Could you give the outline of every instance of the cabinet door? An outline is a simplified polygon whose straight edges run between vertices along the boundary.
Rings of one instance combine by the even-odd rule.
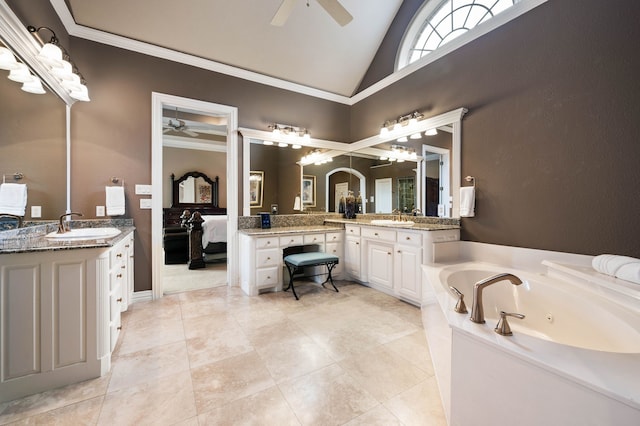
[[[327,242],[325,246],[325,252],[332,255],[338,256],[340,262],[333,268],[332,273],[332,278],[339,278],[341,273],[344,268],[344,258],[343,253],[342,244],[337,242]],[[326,271],[326,267],[322,266],[322,270]]]
[[[396,293],[411,300],[419,303],[421,300],[421,278],[420,269],[422,254],[422,248],[403,245],[396,246],[395,261],[395,289]]]
[[[394,249],[392,245],[369,242],[368,247],[368,279],[370,283],[380,285],[392,289],[393,287],[393,269]]]
[[[353,237],[347,237],[346,240],[345,245],[344,268],[345,272],[355,279],[361,279],[361,252],[360,237],[351,238]]]

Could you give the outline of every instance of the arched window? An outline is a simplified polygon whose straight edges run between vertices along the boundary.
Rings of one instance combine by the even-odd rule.
[[[418,12],[406,32],[398,54],[396,69],[400,69],[439,49],[443,46],[504,11],[511,8],[518,3],[529,3],[527,7],[523,7],[507,19],[503,19],[500,25],[545,1],[534,0],[431,0],[426,2]],[[476,32],[475,37],[466,37],[471,40],[486,32]]]

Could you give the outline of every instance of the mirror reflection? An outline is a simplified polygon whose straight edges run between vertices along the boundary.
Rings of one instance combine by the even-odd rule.
[[[212,200],[212,186],[201,177],[193,178],[195,177],[188,177],[187,179],[179,184],[179,198],[178,196],[179,203],[206,204],[211,204]]]
[[[66,111],[64,102],[46,88],[44,94],[27,93],[21,89],[22,85],[8,79],[9,70],[0,69],[0,146],[0,182],[27,184],[27,201],[24,218],[25,221],[44,219],[49,220],[57,219],[66,209]],[[13,177],[20,174],[24,177],[17,180]]]

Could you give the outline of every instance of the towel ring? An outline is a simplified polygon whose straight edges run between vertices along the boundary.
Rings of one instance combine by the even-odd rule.
[[[111,183],[116,184],[118,184],[120,182],[120,178],[116,177],[111,177]],[[121,187],[122,186],[124,186],[124,179],[122,179]]]
[[[13,175],[13,179],[17,181],[18,181],[24,178],[24,174],[20,172],[16,172],[12,174]],[[7,175],[5,174],[3,174],[3,178],[2,183],[6,183],[6,179]],[[9,175],[10,176],[12,175],[11,174]]]
[[[471,176],[466,176],[465,179],[466,181],[471,182],[472,182],[473,187],[475,188],[476,184],[475,179],[475,177]]]

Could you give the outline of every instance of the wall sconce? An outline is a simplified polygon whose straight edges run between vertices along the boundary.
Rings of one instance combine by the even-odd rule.
[[[307,129],[289,125],[286,125],[274,123],[267,126],[272,132],[274,136],[279,137],[290,138],[294,140],[299,139],[306,142],[310,141],[310,134]],[[299,149],[301,146],[298,144],[293,144],[299,146],[293,149]],[[286,144],[283,146],[287,146]]]
[[[22,89],[23,91],[35,94],[42,94],[46,93],[39,78],[33,74],[25,64],[18,61],[12,51],[5,47],[0,46],[0,68],[9,71],[8,79],[22,84]]]
[[[61,85],[68,93],[70,97],[76,100],[88,102],[90,100],[87,87],[84,78],[70,58],[67,52],[59,43],[54,31],[46,26],[39,27],[27,26],[28,30],[42,46],[39,53],[36,57],[61,84]],[[39,34],[43,30],[47,30],[52,34],[49,42],[45,43]]]
[[[304,156],[301,158],[300,163],[303,166],[312,164],[317,165],[325,164],[334,160],[329,156],[319,150],[315,150]]]
[[[418,122],[424,118],[423,114],[416,111],[412,112],[412,113],[400,116],[394,120],[386,120],[380,130],[380,137],[385,138],[394,132],[398,132],[408,130],[416,126]],[[413,132],[410,137],[412,139],[417,139],[421,138],[420,132]],[[402,136],[397,139],[397,142],[407,142],[408,140],[407,136]]]
[[[386,154],[380,157],[380,160],[393,162],[396,161],[400,163],[409,160],[413,161],[417,161],[418,158],[416,152],[412,149],[399,145],[391,145],[391,150]]]

